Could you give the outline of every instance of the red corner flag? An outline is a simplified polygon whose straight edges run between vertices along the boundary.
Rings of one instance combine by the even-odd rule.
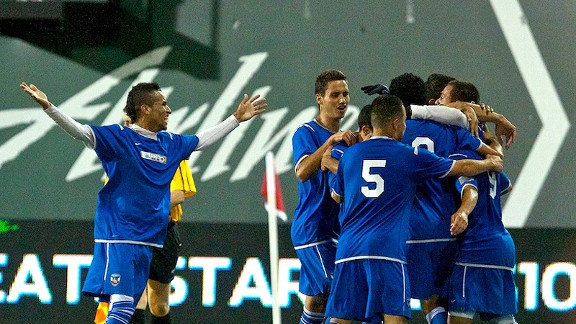
[[[277,216],[284,221],[287,221],[287,217],[286,214],[279,181],[279,177],[276,171],[275,165],[276,164],[272,163],[272,169],[271,171],[275,178],[270,180],[274,182],[272,188],[275,188],[276,206]],[[267,173],[271,170],[267,170],[267,171],[264,175],[263,182],[261,188],[261,194],[265,201],[265,206],[266,210],[269,210],[268,201],[268,184]],[[270,168],[267,163],[267,169]]]

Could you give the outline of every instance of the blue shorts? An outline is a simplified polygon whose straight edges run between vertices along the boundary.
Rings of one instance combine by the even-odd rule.
[[[152,247],[144,245],[139,245],[123,243],[95,243],[94,248],[94,256],[84,283],[82,291],[84,295],[95,297],[102,297],[106,298],[113,294],[119,294],[133,297],[135,305],[139,300],[142,293],[147,283],[152,255]]]
[[[296,253],[300,261],[301,265],[299,280],[299,292],[307,296],[322,296],[326,297],[329,295],[331,283],[333,278],[336,247],[336,243],[330,241],[328,242],[296,250]]]
[[[446,284],[454,263],[457,250],[457,244],[455,240],[450,241],[444,241],[424,243],[411,243],[407,244],[406,256],[408,264],[407,267],[410,280],[410,285],[411,297],[420,300],[425,300],[433,295],[437,295],[441,298],[447,298]]]
[[[383,314],[411,318],[409,282],[405,265],[399,262],[385,260],[367,259],[347,261],[336,264],[332,289],[325,313],[328,317],[369,322],[375,317],[380,319]]]
[[[490,268],[457,264],[454,267],[448,283],[449,301],[448,311],[461,312],[476,312],[483,318],[487,318],[517,313],[517,307],[516,288],[513,271],[511,269],[499,268]]]

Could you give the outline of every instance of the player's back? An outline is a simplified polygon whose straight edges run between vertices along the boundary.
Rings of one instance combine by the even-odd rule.
[[[456,209],[456,202],[459,197],[453,186],[453,180],[436,178],[427,180],[418,186],[416,193],[415,207],[410,224],[410,240],[449,238],[450,217]],[[481,144],[480,140],[472,136],[470,132],[460,127],[441,124],[433,121],[423,120],[408,120],[406,123],[407,127],[402,140],[405,144],[415,147],[421,147],[439,156],[446,157],[459,150],[467,149],[476,150]]]
[[[420,149],[414,149],[390,138],[376,136],[366,141],[355,144],[344,153],[339,165],[335,190],[337,194],[344,193],[340,216],[341,233],[337,258],[347,257],[355,255],[379,255],[404,260],[405,241],[408,233],[408,219],[416,189],[416,185],[428,176],[440,176],[447,173],[453,163],[449,160],[442,160],[430,153]]]
[[[508,177],[502,174],[490,171],[482,173],[472,178],[468,178],[462,177],[457,183],[458,189],[461,190],[463,186],[469,184],[475,186],[478,191],[478,200],[474,209],[468,218],[469,225],[460,240],[460,255],[458,258],[458,262],[481,263],[506,266],[510,267],[514,267],[515,251],[511,236],[504,226],[502,219],[502,213],[500,196],[500,192],[509,186],[509,181]],[[469,152],[464,155],[468,158],[482,159],[476,152]],[[461,180],[466,178],[468,181]]]

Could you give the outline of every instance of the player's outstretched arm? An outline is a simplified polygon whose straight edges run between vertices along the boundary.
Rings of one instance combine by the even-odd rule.
[[[81,124],[52,105],[48,99],[46,94],[32,84],[28,85],[24,81],[19,86],[37,102],[41,105],[46,114],[52,119],[70,135],[74,138],[82,141],[88,147],[92,149],[94,148],[95,142],[94,134],[90,126]]]

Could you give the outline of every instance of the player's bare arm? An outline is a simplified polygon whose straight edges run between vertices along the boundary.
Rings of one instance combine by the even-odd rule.
[[[457,211],[451,216],[451,220],[450,231],[451,235],[458,235],[462,233],[468,226],[468,217],[475,207],[478,199],[478,193],[475,187],[471,185],[465,185],[461,200],[461,204]]]
[[[467,159],[455,161],[454,165],[450,171],[446,176],[474,176],[478,174],[483,172],[490,171],[501,172],[503,169],[503,160],[499,156],[491,155],[487,155],[484,160],[473,160]]]

